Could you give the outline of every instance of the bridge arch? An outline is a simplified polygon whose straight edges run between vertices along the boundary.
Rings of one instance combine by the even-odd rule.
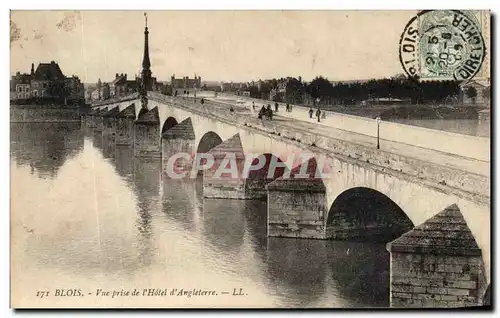
[[[207,131],[200,140],[196,148],[196,154],[205,153],[209,152],[211,149],[219,145],[223,142],[222,138],[216,133],[212,131]],[[202,176],[203,175],[203,171],[202,170],[198,170],[198,176]],[[206,159],[202,159],[201,163],[205,165],[204,160]]]
[[[261,167],[254,170],[249,168],[246,176],[245,189],[245,197],[259,199],[267,199],[267,191],[265,187],[267,184],[281,177],[286,171],[290,171],[290,167],[277,156],[270,153],[265,153],[257,155],[252,155],[253,159],[251,162],[251,167]]]
[[[137,119],[141,117],[143,115],[148,112],[148,109],[144,108],[141,108],[137,115]]]
[[[197,153],[206,153],[223,142],[222,138],[216,133],[212,131],[208,131],[210,132],[205,133],[201,139],[200,140],[197,147]]]
[[[332,204],[329,211],[326,224],[326,237],[341,240],[369,241],[388,242],[411,230],[415,226],[411,220],[403,210],[397,204],[384,194],[376,190],[365,187],[353,187],[339,194]]]
[[[165,121],[162,126],[161,134],[165,133],[167,131],[172,128],[176,125],[178,124],[178,122],[175,118],[170,116]]]

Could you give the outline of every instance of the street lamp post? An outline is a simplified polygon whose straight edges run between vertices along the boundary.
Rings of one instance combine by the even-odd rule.
[[[377,128],[377,149],[380,149],[380,131],[379,127],[380,129],[381,118],[379,117],[376,118]]]

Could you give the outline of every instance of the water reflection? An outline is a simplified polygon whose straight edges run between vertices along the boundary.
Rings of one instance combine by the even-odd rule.
[[[104,136],[104,134],[102,140],[102,144],[103,150],[102,148],[103,154],[103,156],[106,158],[113,158],[115,155],[116,148],[115,145],[115,140],[114,136],[108,135]]]
[[[198,230],[202,205],[202,199],[200,194],[196,192],[197,183],[202,182],[201,178],[195,179],[171,179],[163,175],[163,182],[162,186],[163,190],[162,195],[162,212],[171,220],[177,223],[185,230],[192,232]]]
[[[254,250],[258,255],[264,259],[266,256],[266,252],[268,240],[267,235],[267,201],[257,200],[246,200],[243,213],[245,219],[246,229],[248,234],[249,242],[254,248]]]
[[[161,159],[136,157],[133,159],[134,165],[134,182],[137,201],[137,215],[136,225],[138,232],[138,238],[139,258],[144,265],[150,265],[154,262],[155,246],[153,232],[153,225],[152,221],[153,213],[159,211],[159,194],[161,178]]]
[[[162,176],[161,160],[135,157],[132,146],[109,146],[100,133],[91,135],[83,145],[84,130],[54,129],[57,133],[53,134],[30,124],[29,127],[11,128],[12,143],[11,152],[14,159],[19,165],[31,163],[50,171],[59,169],[65,160],[75,164],[68,164],[69,168],[61,171],[55,180],[40,180],[36,175],[27,180],[32,186],[32,200],[20,200],[23,190],[22,185],[12,185],[19,202],[13,214],[20,221],[13,223],[16,246],[15,264],[29,271],[34,289],[54,282],[43,282],[43,273],[52,269],[56,273],[51,279],[65,278],[70,281],[78,277],[89,284],[109,282],[108,278],[113,276],[112,286],[123,283],[154,288],[160,284],[176,282],[186,288],[198,287],[199,280],[231,287],[248,287],[253,297],[246,298],[250,305],[257,306],[269,303],[281,307],[329,307],[388,306],[389,286],[389,256],[383,244],[375,244],[277,238],[267,238],[267,206],[265,201],[203,199],[202,179],[174,180]],[[24,177],[26,172],[13,166],[13,177]],[[212,306],[227,305],[224,299],[213,299]],[[35,234],[27,234],[22,226],[35,230]],[[41,211],[52,211],[50,221]],[[49,181],[54,189],[49,195],[48,187]],[[60,159],[46,159],[50,155]],[[75,191],[64,189],[83,189]]]
[[[227,199],[204,199],[203,204],[203,228],[202,232],[205,239],[209,243],[231,261],[235,259],[243,243],[243,239],[245,231],[245,221],[242,212],[245,206],[245,200]]]
[[[30,166],[32,174],[36,173],[40,177],[46,177],[55,178],[59,170],[65,162],[75,156],[83,150],[84,140],[83,135],[80,129],[80,123],[10,123],[10,139],[11,157],[19,166]]]
[[[326,288],[325,284],[328,268],[326,245],[327,241],[274,238],[269,238],[267,250],[267,274],[271,281],[276,287],[276,292],[283,302],[290,306],[297,307],[308,307],[322,296]]]
[[[131,179],[134,171],[134,152],[132,146],[122,145],[115,145],[115,158],[114,165],[119,175],[126,179]]]
[[[385,244],[376,244],[338,241],[326,241],[326,253],[329,264],[331,277],[341,298],[349,300],[349,307],[372,306],[389,306],[388,298],[389,292],[389,254],[385,248]]]
[[[475,119],[457,119],[453,120],[437,119],[391,119],[390,121],[399,123],[407,125],[417,126],[431,129],[440,130],[456,133],[475,136],[488,137],[490,136],[490,121],[483,121]]]
[[[100,131],[93,130],[92,133],[92,139],[94,147],[100,151],[101,152],[102,152],[103,146],[103,139],[102,132]]]

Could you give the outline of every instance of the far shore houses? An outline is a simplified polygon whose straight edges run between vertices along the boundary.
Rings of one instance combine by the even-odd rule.
[[[81,105],[84,101],[84,86],[78,77],[74,75],[69,77],[65,76],[58,64],[54,60],[49,63],[39,63],[36,69],[34,63],[31,64],[31,73],[22,73],[18,72],[10,79],[10,100],[16,103],[33,103],[37,104],[52,103],[71,105]]]
[[[88,103],[97,100],[104,100],[114,98],[119,98],[139,91],[141,83],[141,77],[136,75],[134,79],[132,80],[127,79],[127,74],[121,73],[116,73],[114,81],[108,82],[102,82],[100,78],[98,79],[97,83],[89,86],[85,93],[85,98]],[[156,77],[152,77],[152,90],[168,95],[173,95],[174,91],[177,94],[181,95],[189,91],[203,88],[202,86],[201,77],[195,74],[194,78],[190,78],[187,76],[180,78],[176,78],[175,75],[172,75],[169,83],[163,83],[158,81]]]
[[[128,79],[127,73],[116,73],[114,79],[108,83],[109,82],[102,82],[100,78],[98,80],[96,84],[91,85],[86,89],[85,96],[87,103],[98,100],[106,100],[112,98],[120,98],[139,91],[141,83],[141,78],[136,75],[134,79]],[[166,94],[166,85],[157,81],[156,77],[152,77],[152,90],[161,92]]]

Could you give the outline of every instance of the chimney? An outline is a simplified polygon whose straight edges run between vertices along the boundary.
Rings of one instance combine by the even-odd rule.
[[[119,73],[116,73],[115,78],[118,78],[119,77]]]
[[[34,63],[32,63],[31,66],[31,75],[34,75]]]

